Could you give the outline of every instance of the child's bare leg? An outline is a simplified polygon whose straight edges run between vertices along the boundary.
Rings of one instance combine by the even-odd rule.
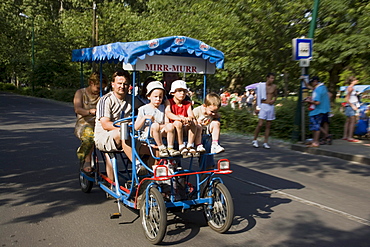
[[[202,128],[204,128],[200,125],[196,125],[197,128],[195,138],[195,144],[197,145],[201,144],[202,140]]]
[[[218,143],[220,135],[220,122],[218,121],[212,121],[210,125],[210,131],[212,136],[212,140],[213,142],[217,142]]]
[[[173,124],[171,123],[169,123],[165,125],[165,131],[167,135],[167,139],[168,147],[172,147],[174,146],[175,134],[175,128]]]
[[[183,126],[182,122],[178,121],[175,121],[173,124],[175,128],[177,135],[179,145],[183,145],[184,144],[183,137]]]
[[[193,122],[191,122],[190,127],[188,133],[188,147],[190,143],[190,145],[194,145],[195,138],[197,131],[197,125]]]
[[[181,154],[180,152],[174,149],[175,132],[175,128],[172,123],[169,123],[165,125],[164,129],[167,136],[167,141],[168,147],[167,149],[170,156],[177,156]]]
[[[212,136],[212,140],[211,151],[213,153],[219,153],[224,151],[224,149],[223,147],[219,145],[220,129],[220,122],[218,121],[212,121],[210,125],[210,131]]]
[[[160,125],[157,123],[153,123],[151,126],[151,134],[153,137],[155,141],[158,146],[158,147],[163,145],[162,138],[162,136],[160,132]]]
[[[202,126],[197,124],[197,126],[196,124],[197,129],[195,137],[196,151],[200,153],[202,153],[206,152],[206,150],[203,145],[202,142],[202,132],[203,128]]]

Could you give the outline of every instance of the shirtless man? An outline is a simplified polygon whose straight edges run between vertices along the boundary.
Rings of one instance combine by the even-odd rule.
[[[254,133],[254,139],[252,142],[253,147],[257,148],[259,147],[257,139],[261,128],[262,127],[264,122],[266,122],[265,127],[265,131],[263,147],[270,150],[270,146],[268,144],[268,140],[270,133],[271,121],[276,119],[275,118],[274,104],[277,99],[277,86],[273,83],[275,79],[275,74],[273,73],[268,73],[266,79],[266,99],[261,99],[261,103],[259,113],[258,115],[259,121]],[[258,93],[257,96],[258,98]]]

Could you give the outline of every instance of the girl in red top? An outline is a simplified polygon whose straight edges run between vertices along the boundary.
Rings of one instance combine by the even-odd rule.
[[[166,107],[165,113],[169,120],[173,123],[176,130],[179,146],[179,150],[181,154],[185,157],[195,156],[199,156],[199,152],[206,152],[202,144],[198,144],[196,150],[194,147],[194,142],[198,129],[195,118],[192,111],[191,102],[186,100],[185,99],[188,90],[186,86],[186,82],[182,80],[177,80],[172,83],[170,92],[173,98],[168,100],[170,102]],[[186,147],[183,139],[183,131],[188,131],[188,143]],[[200,130],[198,134],[201,134],[201,130]]]

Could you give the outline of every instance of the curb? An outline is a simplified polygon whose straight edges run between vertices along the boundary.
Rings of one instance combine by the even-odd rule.
[[[327,156],[334,157],[350,161],[358,162],[360,163],[369,165],[370,163],[370,158],[363,155],[352,154],[336,152],[334,151],[326,150],[318,148],[309,148],[305,146],[296,144],[292,144],[291,147],[292,150],[318,155],[322,155]]]

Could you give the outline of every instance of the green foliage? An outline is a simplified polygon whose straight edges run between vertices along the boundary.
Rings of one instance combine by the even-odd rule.
[[[272,135],[278,138],[285,139],[291,139],[294,125],[293,125],[295,117],[296,112],[297,102],[292,100],[286,99],[288,100],[283,100],[277,103],[275,107],[275,111],[276,119],[272,122],[271,129],[271,135]]]
[[[227,107],[222,107],[220,108],[221,120],[221,130],[226,132],[229,131],[243,133],[253,133],[258,121],[257,117],[250,113],[245,109],[240,109],[242,110],[237,109],[233,110],[230,106],[225,106]]]
[[[258,123],[258,116],[254,115],[245,109],[237,109],[233,110],[229,105],[225,107],[221,107],[220,112],[222,117],[221,120],[222,131],[229,131],[243,133],[253,133]],[[276,120],[273,121],[271,127],[271,135],[277,138],[285,139],[287,140],[291,139],[293,128],[294,117],[296,105],[296,101],[290,100],[283,100],[275,107],[276,115]],[[264,132],[264,127],[260,130]]]
[[[221,132],[227,132],[245,134],[253,134],[258,122],[258,117],[246,109],[237,109],[233,110],[229,105],[225,107],[221,107],[219,111],[221,115]],[[297,104],[296,100],[290,99],[285,99],[277,103],[275,108],[276,118],[272,123],[271,128],[271,136],[279,139],[290,140],[292,139],[292,135]],[[42,98],[47,98],[65,102],[73,102],[73,99],[76,89],[52,89],[37,87],[34,91],[33,95]],[[343,133],[343,128],[346,118],[339,102],[332,105],[332,111],[333,115],[330,119],[330,133],[336,138],[340,138]],[[24,87],[17,89],[13,84],[7,83],[0,83],[0,91],[8,91],[26,95],[32,95],[32,91],[30,87]],[[312,135],[308,128],[308,117],[306,117],[306,136],[308,139]],[[198,101],[195,101],[194,108],[202,103]],[[260,131],[263,135],[264,126]]]
[[[35,88],[33,92],[32,93],[32,88],[28,87],[26,87],[16,88],[13,84],[7,83],[0,83],[0,91],[5,91],[12,92],[23,95],[31,95],[36,97],[43,98],[51,99],[64,102],[73,102],[73,100],[76,89],[53,89],[38,87]]]
[[[5,91],[15,91],[16,89],[15,85],[10,83],[0,83],[0,90]]]
[[[232,110],[230,106],[220,107],[221,119],[221,130],[224,132],[229,132],[245,134],[253,134],[258,122],[258,116],[251,114],[245,109],[238,109]],[[279,139],[290,140],[292,139],[292,134],[294,126],[294,121],[296,112],[297,102],[294,100],[286,99],[288,100],[282,100],[276,104],[275,108],[276,118],[271,125],[271,136]],[[343,134],[343,128],[346,118],[339,103],[335,103],[332,108],[332,113],[333,115],[330,119],[330,133],[336,138],[340,138]],[[306,137],[308,138],[312,137],[312,133],[308,128],[309,119],[306,112],[305,122],[306,132]],[[263,127],[260,134],[263,135],[264,127]]]
[[[181,0],[177,1],[167,0],[96,0],[97,8],[98,44],[143,40],[167,36],[182,35],[199,39],[225,53],[225,69],[209,77],[208,88],[217,92],[222,86],[238,92],[246,85],[263,80],[267,71],[277,73],[276,82],[280,91],[298,92],[299,84],[297,80],[301,72],[296,61],[291,61],[292,39],[307,35],[309,27],[313,1],[299,0],[278,0],[274,1],[258,0]],[[20,1],[4,0],[0,6],[0,74],[1,81],[10,81],[9,78],[15,78],[22,83],[47,88],[75,88],[80,85],[79,64],[71,62],[71,50],[92,46],[92,1],[60,0],[41,1],[25,0]],[[356,75],[364,85],[369,83],[370,75],[370,6],[366,0],[329,0],[320,2],[314,45],[314,56],[309,73],[319,75],[334,95],[349,75]],[[202,88],[202,79],[196,76],[190,76],[192,89]],[[34,27],[35,66],[33,70],[31,61],[32,27]],[[109,76],[118,65],[104,64],[104,72]],[[91,65],[85,65],[85,79],[91,71]],[[31,18],[18,16],[22,12]]]
[[[330,119],[330,132],[334,137],[335,138],[341,138],[343,135],[343,130],[346,119],[346,116],[344,115],[343,110],[340,104],[335,104],[332,110],[332,114],[334,114]]]

